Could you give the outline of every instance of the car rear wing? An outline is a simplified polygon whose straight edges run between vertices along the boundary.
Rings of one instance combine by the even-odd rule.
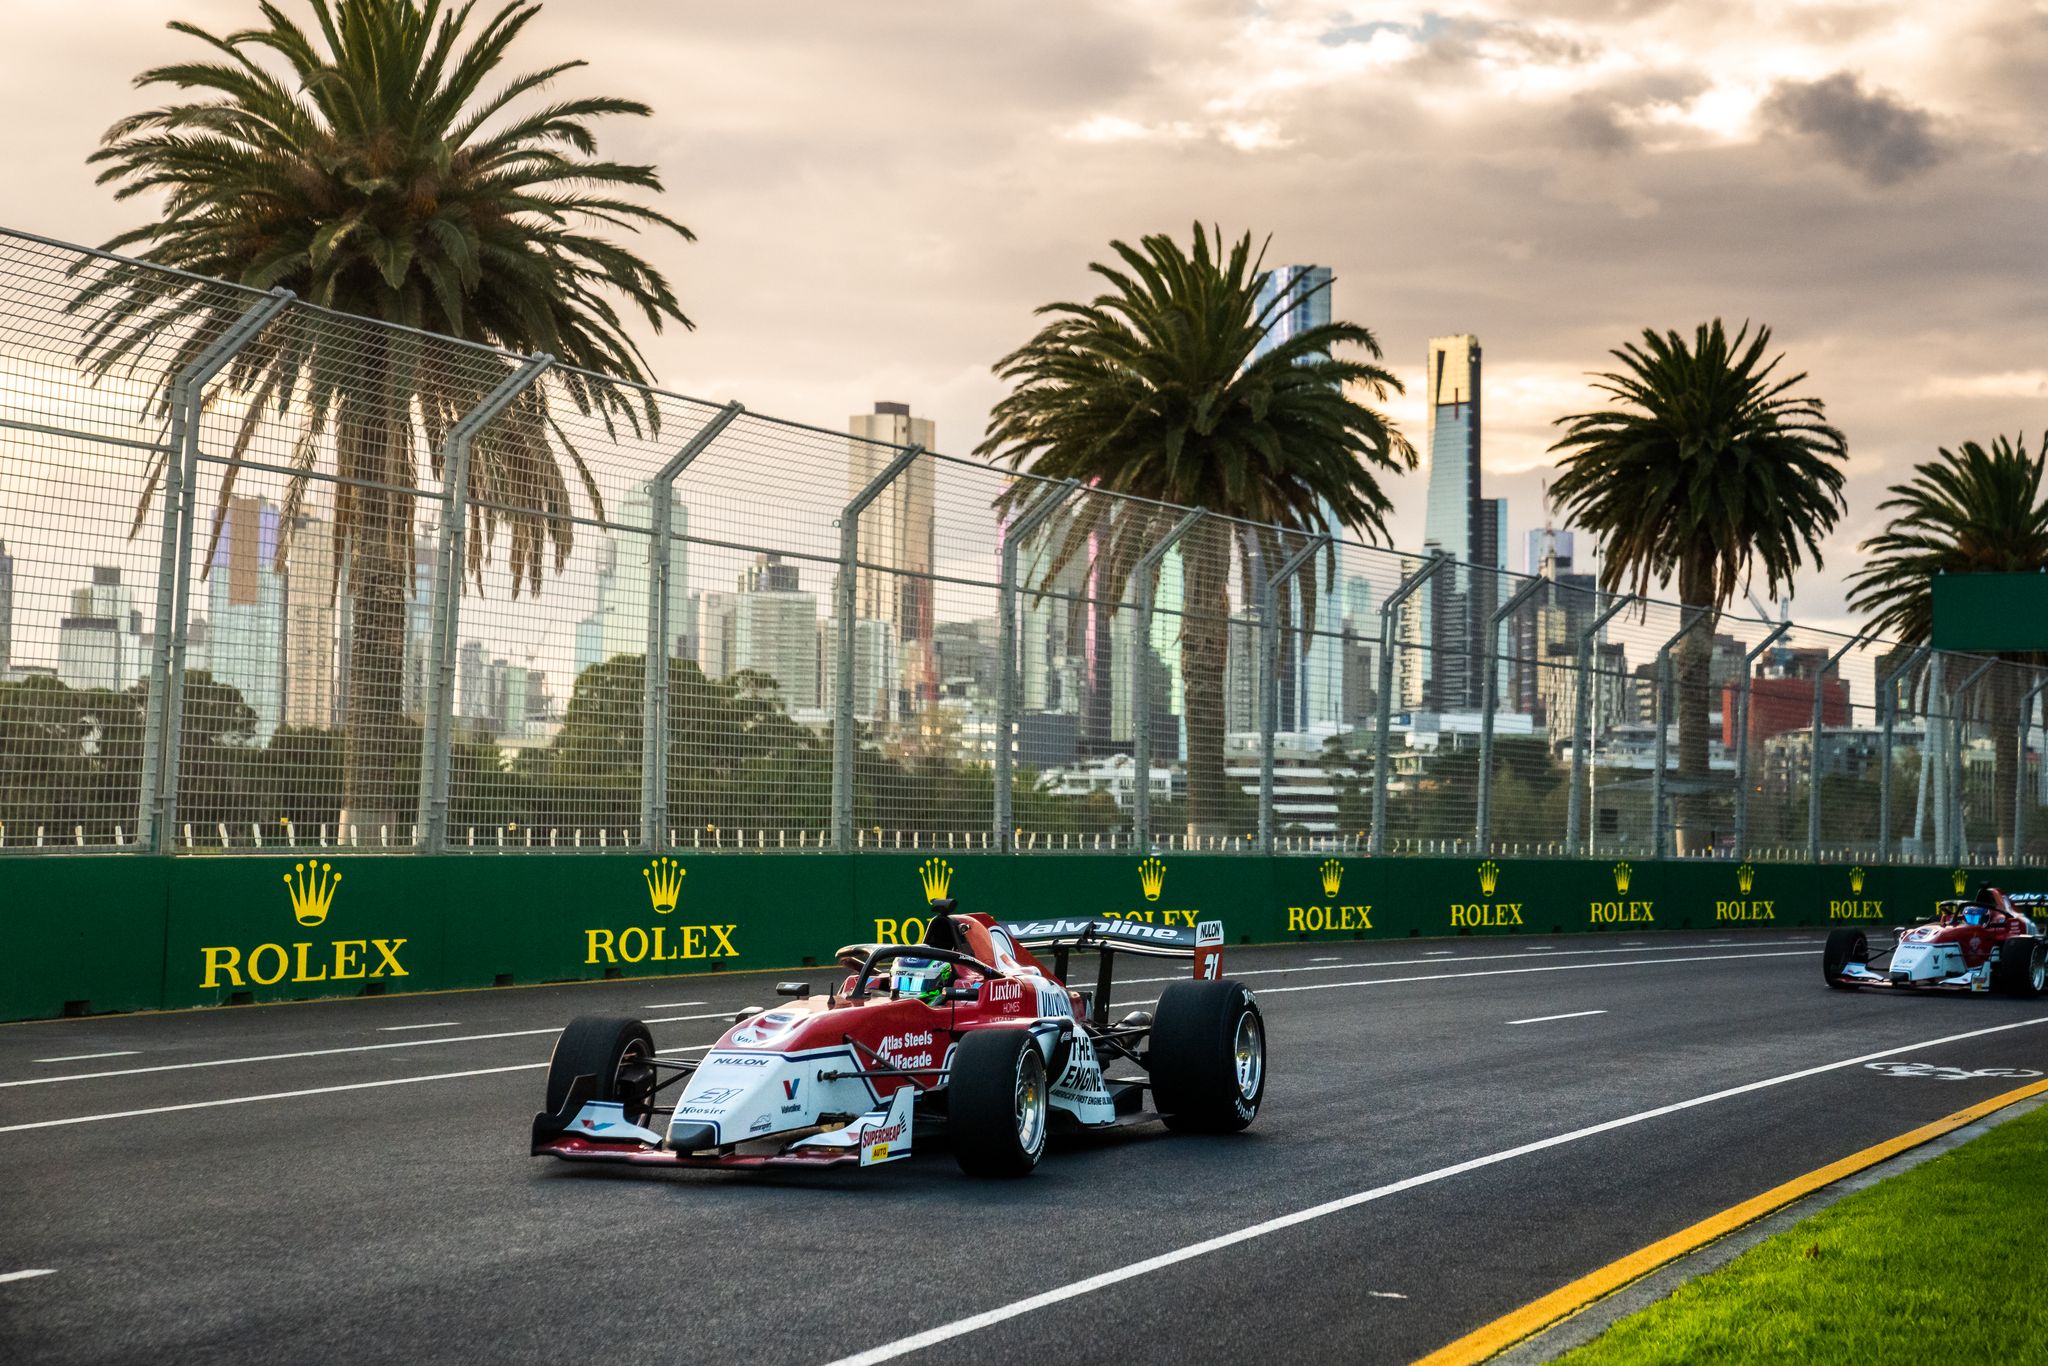
[[[1193,975],[1198,980],[1220,979],[1224,934],[1221,920],[1206,920],[1191,926],[1164,926],[1110,917],[1065,917],[1050,919],[1004,923],[1004,928],[1019,945],[1028,949],[1051,948],[1055,956],[1055,974],[1065,983],[1069,955],[1074,949],[1099,951],[1099,976],[1092,1009],[1098,1024],[1106,1023],[1114,958],[1117,953],[1192,959]]]

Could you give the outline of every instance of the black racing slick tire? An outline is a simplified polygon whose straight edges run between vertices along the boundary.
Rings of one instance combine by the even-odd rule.
[[[1992,967],[1992,988],[2002,994],[2021,999],[2036,999],[2048,992],[2048,943],[2031,936],[2014,936],[2004,942]]]
[[[1243,984],[1230,981],[1180,981],[1166,986],[1155,1011],[1147,1060],[1155,1105],[1170,1128],[1200,1132],[1225,1133],[1243,1130],[1255,1119],[1262,1102],[1266,1069],[1263,1017],[1253,996]]]
[[[1868,961],[1867,937],[1863,931],[1850,928],[1837,928],[1830,931],[1823,952],[1824,979],[1828,987],[1845,990],[1855,990],[1854,984],[1842,981],[1842,973],[1851,963],[1862,964]]]
[[[558,1115],[568,1101],[571,1088],[578,1076],[592,1076],[597,1086],[591,1100],[620,1103],[625,1120],[645,1128],[651,1126],[655,1079],[654,1046],[646,1025],[630,1018],[589,1015],[574,1018],[559,1036],[549,1064],[546,1086],[546,1111]]]
[[[1043,1154],[1049,1129],[1049,1087],[1044,1057],[1029,1033],[1021,1029],[980,1029],[964,1033],[953,1054],[947,1087],[947,1123],[954,1153],[961,1170],[970,1176],[1008,1178],[1029,1175]]]

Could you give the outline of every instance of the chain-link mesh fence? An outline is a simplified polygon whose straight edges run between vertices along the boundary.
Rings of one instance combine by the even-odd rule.
[[[624,849],[1284,850],[1964,863],[2048,853],[2041,669],[1814,630],[1748,604],[1716,614],[1609,592],[1553,555],[1536,575],[1357,544],[1040,480],[930,451],[930,424],[890,403],[834,432],[723,407],[9,232],[0,236],[0,850],[223,851],[333,846],[462,851]]]

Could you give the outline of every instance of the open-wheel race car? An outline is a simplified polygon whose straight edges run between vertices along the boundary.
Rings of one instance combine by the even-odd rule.
[[[1265,1085],[1265,1032],[1259,1005],[1245,985],[1220,979],[1223,926],[1163,927],[1128,920],[1071,918],[1004,924],[939,899],[919,944],[851,944],[837,953],[846,977],[821,995],[801,981],[777,984],[783,1005],[745,1010],[700,1060],[662,1056],[645,1025],[625,1017],[579,1016],[560,1034],[549,1066],[545,1107],[533,1121],[531,1152],[570,1160],[701,1168],[781,1168],[892,1162],[910,1156],[919,1137],[943,1132],[962,1170],[974,1176],[1017,1176],[1033,1170],[1055,1130],[1102,1130],[1158,1118],[1172,1128],[1211,1132],[1241,1131],[1257,1116]],[[1191,959],[1193,976],[1167,985],[1153,1007],[1109,1020],[1113,964],[1120,953]],[[1096,951],[1099,974],[1092,992],[1066,986],[1071,953]],[[1050,951],[1050,968],[1033,953]]]
[[[1837,989],[1876,988],[1993,992],[2021,998],[2038,998],[2048,991],[2048,894],[2007,892],[1985,885],[1969,900],[1940,900],[1934,918],[1894,932],[1894,944],[1871,953],[1865,931],[1842,927],[1830,931],[1823,953],[1824,980]]]

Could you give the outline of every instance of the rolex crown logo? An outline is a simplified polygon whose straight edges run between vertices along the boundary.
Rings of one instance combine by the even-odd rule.
[[[1625,894],[1629,889],[1632,873],[1632,867],[1627,861],[1616,863],[1612,869],[1616,892]]]
[[[1320,867],[1321,884],[1325,895],[1335,899],[1339,894],[1343,872],[1343,863],[1334,859],[1324,860]]]
[[[293,914],[300,925],[313,926],[324,923],[343,875],[333,872],[331,865],[316,862],[295,864],[294,874],[285,874],[282,879],[288,887]]]
[[[1495,861],[1488,859],[1477,868],[1482,895],[1489,898],[1493,896],[1498,885],[1500,873],[1500,868]]]
[[[1149,857],[1139,864],[1139,873],[1143,895],[1147,901],[1157,901],[1162,893],[1165,870],[1163,862],[1156,858]]]
[[[1739,891],[1744,895],[1748,895],[1752,890],[1754,882],[1755,871],[1752,865],[1745,863],[1738,867],[1736,874]]]
[[[1965,894],[1967,875],[1965,869],[1958,868],[1953,871],[1952,878],[1952,883],[1955,895],[1960,896]]]
[[[667,914],[673,911],[678,903],[685,869],[672,858],[660,857],[653,861],[643,872],[653,909],[656,913]]]
[[[1863,889],[1866,874],[1864,869],[1860,866],[1853,866],[1849,873],[1850,887],[1853,894],[1860,894]]]
[[[948,894],[953,871],[946,859],[934,857],[925,861],[920,869],[920,878],[927,903],[945,899]]]

